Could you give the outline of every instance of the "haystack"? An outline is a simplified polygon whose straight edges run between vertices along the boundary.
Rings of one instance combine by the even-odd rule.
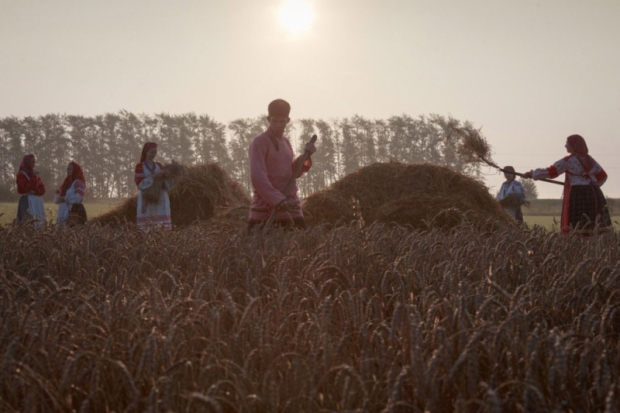
[[[196,222],[210,219],[217,213],[224,213],[228,210],[242,210],[246,211],[250,204],[249,198],[239,183],[231,179],[219,164],[212,163],[185,167],[183,173],[174,184],[169,192],[172,220],[174,226],[186,226]],[[114,209],[92,220],[102,225],[113,225],[125,222],[135,223],[137,210],[137,195],[128,199]]]
[[[324,189],[314,193],[304,200],[302,208],[304,212],[305,217],[308,222],[317,224],[326,223],[334,225],[339,224],[346,224],[359,218],[354,207],[355,203],[354,199],[343,195],[333,189]]]
[[[372,164],[346,176],[333,184],[326,190],[310,195],[305,201],[303,206],[309,225],[327,224],[336,225],[349,222],[352,216],[368,224],[377,221],[411,225],[415,228],[426,229],[433,227],[452,227],[465,220],[477,226],[486,226],[491,221],[511,224],[511,220],[491,195],[483,183],[445,167],[427,164],[406,164],[398,162]],[[324,192],[330,193],[330,198],[339,202],[325,200]]]

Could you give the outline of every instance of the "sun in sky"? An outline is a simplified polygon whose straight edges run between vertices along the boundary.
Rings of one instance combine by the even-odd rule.
[[[315,18],[315,9],[313,4],[307,0],[283,0],[278,11],[278,17],[281,25],[292,37],[297,37],[310,29]]]

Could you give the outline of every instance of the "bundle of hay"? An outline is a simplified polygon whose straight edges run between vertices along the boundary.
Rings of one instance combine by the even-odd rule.
[[[500,200],[498,201],[501,206],[505,208],[515,208],[523,206],[529,206],[529,202],[527,201],[526,201],[516,194],[512,193],[511,193],[506,196]]]
[[[250,204],[250,199],[239,183],[231,179],[219,164],[212,163],[185,167],[173,186],[169,191],[172,223],[176,226],[186,226],[196,222],[211,219],[217,211],[221,211],[241,209],[246,211]],[[135,223],[137,211],[137,195],[126,200],[116,208],[91,220],[102,225],[116,225],[124,222]],[[243,218],[247,221],[247,212]]]
[[[486,226],[487,219],[507,223],[512,221],[491,195],[483,183],[445,167],[427,164],[406,164],[398,162],[372,164],[348,175],[331,185],[328,191],[331,197],[344,201],[337,207],[322,200],[323,196],[320,192],[309,196],[304,202],[303,206],[309,225],[315,225],[326,223],[336,225],[339,220],[349,222],[351,215],[367,224],[377,221],[408,224],[421,229],[429,229],[429,223],[436,222],[430,226],[453,226],[452,222],[461,221],[464,215],[474,225]],[[439,212],[454,209],[461,212],[450,214],[451,218],[443,218],[445,222],[432,221]]]
[[[198,220],[206,220],[212,218],[218,209],[222,210],[240,207],[249,207],[250,199],[240,184],[230,178],[224,169],[217,164],[211,164],[188,167],[182,176],[169,192],[173,224],[181,226],[189,225]]]
[[[463,157],[465,162],[484,162],[490,165],[495,166],[495,165],[492,161],[491,149],[485,138],[481,135],[479,130],[474,129],[471,127],[459,127],[456,123],[452,123],[448,126],[451,128],[447,139],[457,139],[458,143],[458,154]]]
[[[159,203],[164,183],[164,179],[155,179],[152,185],[148,188],[142,192],[143,200],[147,203],[152,203],[156,204]],[[184,171],[184,167],[180,164],[173,160],[171,163],[164,166],[163,170],[168,172],[168,178],[174,183],[178,178]]]
[[[228,230],[241,230],[247,227],[249,212],[249,205],[243,205],[241,206],[219,207],[214,210],[214,214],[208,222],[209,227],[220,228],[224,228]]]
[[[332,189],[325,189],[314,193],[304,200],[303,207],[304,215],[307,222],[320,224],[320,223],[332,225],[346,224],[361,217],[357,214],[354,205],[354,199],[345,197]]]

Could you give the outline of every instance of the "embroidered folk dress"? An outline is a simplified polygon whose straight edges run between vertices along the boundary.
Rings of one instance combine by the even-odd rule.
[[[576,155],[572,154],[556,162],[548,168],[539,168],[532,171],[533,179],[548,178],[553,179],[565,172],[565,179],[563,195],[561,223],[562,234],[567,235],[573,229],[577,228],[576,233],[580,235],[591,235],[598,217],[602,227],[612,227],[604,196],[600,188],[607,180],[607,174],[595,159],[591,168],[587,172]]]
[[[57,225],[59,227],[66,224],[69,218],[69,214],[74,204],[81,204],[84,198],[86,186],[84,182],[80,180],[74,180],[70,188],[66,192],[64,202],[58,202],[58,200],[61,195],[61,187],[58,188],[55,194],[54,202],[58,204]]]
[[[496,197],[497,201],[501,200],[511,194],[514,194],[519,197],[522,204],[525,200],[525,191],[523,185],[519,182],[513,179],[511,182],[505,181],[502,185]],[[505,206],[504,208],[506,212],[522,223],[523,219],[520,207]]]
[[[41,196],[45,194],[45,186],[38,175],[30,175],[24,171],[19,171],[16,177],[17,189],[18,193],[22,195],[19,202],[18,211],[18,221],[23,221],[29,219],[35,219],[34,224],[36,228],[41,228],[45,226],[46,222],[46,215],[43,201]],[[28,194],[31,190],[34,194]]]
[[[144,202],[142,192],[154,184],[154,180],[151,175],[163,170],[163,166],[157,162],[151,167],[145,162],[141,162],[137,164],[135,169],[134,180],[139,190],[137,209],[137,225],[140,230],[145,231],[152,229],[159,228],[166,230],[172,230],[170,203],[167,189],[171,186],[170,180],[166,179],[163,186],[160,199],[158,203],[147,203],[145,209],[143,209]]]
[[[291,178],[294,170],[300,158],[294,159],[294,153],[287,137],[271,137],[268,130],[254,138],[249,148],[250,173],[253,190],[253,198],[250,209],[249,218],[250,222],[267,221],[275,207],[286,198],[297,207],[292,211],[280,211],[276,212],[275,222],[286,222],[292,219],[304,219],[300,201],[297,195],[298,188],[295,183],[286,197],[282,192]],[[310,169],[312,162],[311,158],[307,158],[297,179]]]

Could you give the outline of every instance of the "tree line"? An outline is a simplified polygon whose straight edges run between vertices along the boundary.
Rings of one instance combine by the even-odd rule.
[[[134,166],[139,160],[143,142],[152,141],[159,143],[160,162],[173,160],[187,165],[200,163],[217,162],[251,194],[248,158],[248,148],[252,138],[267,128],[265,117],[236,119],[226,124],[216,121],[208,115],[184,114],[135,114],[124,110],[119,112],[90,117],[77,115],[53,114],[37,117],[12,117],[0,118],[0,146],[4,149],[0,153],[0,198],[16,200],[15,175],[24,154],[32,152],[37,156],[37,167],[47,188],[47,199],[51,197],[64,178],[66,165],[72,159],[81,165],[88,182],[87,198],[120,198],[134,195],[137,191],[133,181]],[[473,177],[479,177],[480,171],[477,165],[464,162],[457,152],[457,142],[447,138],[450,132],[450,124],[466,128],[473,128],[472,124],[434,114],[415,118],[405,114],[384,120],[374,120],[359,116],[327,120],[301,119],[290,122],[287,132],[297,153],[302,153],[305,144],[313,134],[318,134],[317,151],[313,156],[313,171],[299,182],[301,197],[326,187],[343,176],[371,163],[394,160],[409,163],[430,163],[443,165]]]

